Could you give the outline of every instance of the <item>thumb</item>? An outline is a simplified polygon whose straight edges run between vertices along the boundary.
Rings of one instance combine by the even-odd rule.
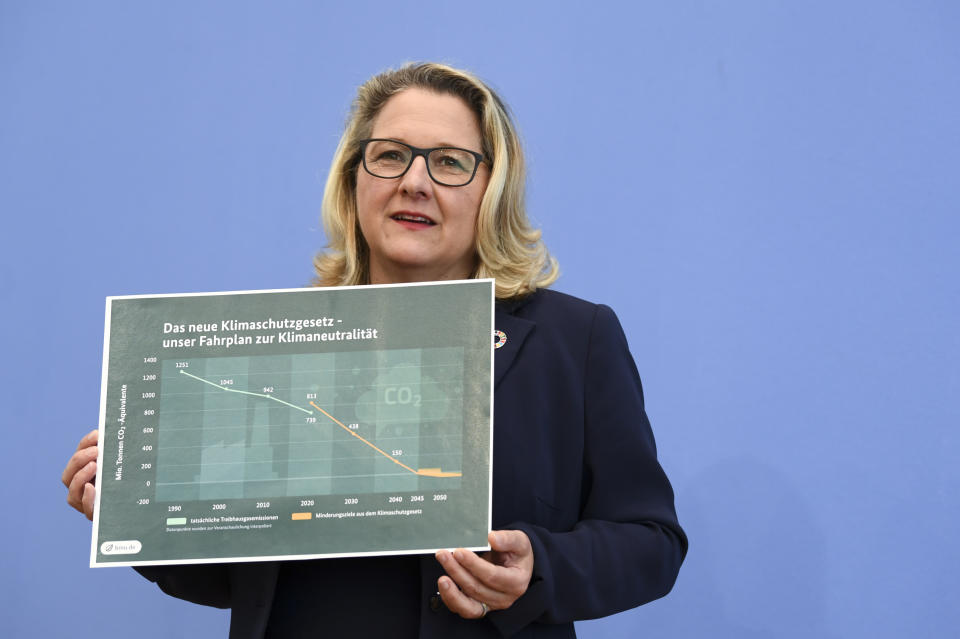
[[[521,553],[530,547],[530,543],[526,535],[523,531],[515,530],[501,530],[499,531],[491,531],[488,536],[488,540],[492,549],[499,552],[510,553]]]

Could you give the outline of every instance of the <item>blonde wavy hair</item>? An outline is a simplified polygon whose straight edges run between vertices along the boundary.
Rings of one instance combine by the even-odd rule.
[[[459,97],[476,113],[482,133],[482,153],[491,165],[490,178],[480,206],[476,231],[477,267],[471,277],[496,279],[496,298],[506,299],[524,296],[555,281],[559,273],[557,262],[547,251],[539,230],[531,226],[525,210],[525,163],[520,141],[505,104],[486,84],[470,73],[437,63],[417,63],[386,71],[373,77],[361,86],[353,103],[346,127],[337,147],[326,183],[322,207],[322,219],[328,244],[314,259],[317,287],[369,284],[369,249],[359,227],[356,202],[356,175],[360,160],[359,141],[370,137],[376,116],[391,97],[409,88],[419,88]]]

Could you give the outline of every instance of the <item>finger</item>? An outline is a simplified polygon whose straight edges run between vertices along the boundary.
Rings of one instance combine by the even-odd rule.
[[[98,430],[93,430],[82,438],[74,454],[68,462],[62,474],[62,481],[68,488],[73,476],[77,471],[92,459],[96,459],[97,453]]]
[[[79,471],[92,461],[97,461],[97,449],[95,445],[91,447],[76,451],[67,463],[67,467],[63,469],[63,475],[59,478],[68,489],[74,477]]]
[[[488,541],[493,551],[501,553],[509,553],[521,556],[528,554],[532,554],[532,547],[528,537],[523,531],[515,530],[501,530],[497,531],[491,531],[488,535]]]
[[[500,609],[508,607],[517,598],[510,593],[492,588],[471,571],[471,567],[479,572],[487,572],[486,567],[497,570],[504,570],[486,562],[471,552],[463,549],[458,549],[452,552],[446,551],[437,552],[437,557],[447,574],[466,596],[477,601],[484,601],[493,609]]]
[[[519,570],[532,575],[534,560],[532,545],[528,536],[521,530],[501,530],[489,532],[488,539],[493,550],[491,562],[497,565]]]
[[[76,472],[72,478],[68,490],[67,500],[70,505],[78,510],[82,510],[82,499],[85,485],[94,481],[96,475],[97,465],[96,461],[90,461]]]
[[[439,578],[438,583],[438,589],[446,607],[452,612],[466,619],[478,619],[485,616],[485,611],[480,603],[476,600],[471,598],[459,589],[450,577],[444,576]]]
[[[96,477],[97,465],[96,461],[90,461],[87,465],[80,469],[73,477],[69,486],[67,500],[68,504],[79,511],[83,512],[83,504],[82,502],[85,490],[84,486],[92,481]]]
[[[94,429],[84,436],[80,441],[77,448],[78,451],[82,449],[86,448],[90,446],[96,446],[98,441],[99,429]]]
[[[94,485],[89,483],[83,484],[82,511],[89,520],[93,521],[93,516],[96,494],[96,489]]]
[[[74,453],[68,462],[64,470],[61,478],[64,485],[69,488],[76,473],[90,462],[96,460],[98,452],[96,446],[80,449]]]
[[[498,565],[482,558],[471,552],[459,549],[452,554],[455,560],[476,582],[476,594],[477,599],[508,605],[525,591],[530,579],[530,574],[520,568],[509,565]],[[466,590],[471,596],[475,595],[470,589],[472,584],[466,579],[467,585]],[[464,584],[457,580],[463,589]]]

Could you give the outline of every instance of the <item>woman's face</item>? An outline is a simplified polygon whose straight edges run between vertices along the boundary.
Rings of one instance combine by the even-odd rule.
[[[454,187],[439,185],[429,177],[424,157],[416,157],[404,176],[388,179],[372,176],[360,165],[357,169],[356,202],[360,227],[369,249],[371,283],[385,283],[469,278],[475,267],[475,230],[480,205],[489,177],[487,164],[481,163],[473,180],[465,186]],[[371,137],[397,140],[419,148],[450,146],[482,152],[481,135],[477,117],[460,97],[411,87],[394,96],[384,105],[374,121]]]

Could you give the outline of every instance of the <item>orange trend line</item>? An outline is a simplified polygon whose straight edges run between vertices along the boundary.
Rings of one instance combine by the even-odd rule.
[[[462,473],[456,472],[444,472],[439,469],[426,469],[416,470],[401,462],[361,436],[351,430],[345,425],[311,400],[309,404],[322,413],[348,433],[360,440],[393,462],[414,474],[433,477],[457,477],[462,476]]]

